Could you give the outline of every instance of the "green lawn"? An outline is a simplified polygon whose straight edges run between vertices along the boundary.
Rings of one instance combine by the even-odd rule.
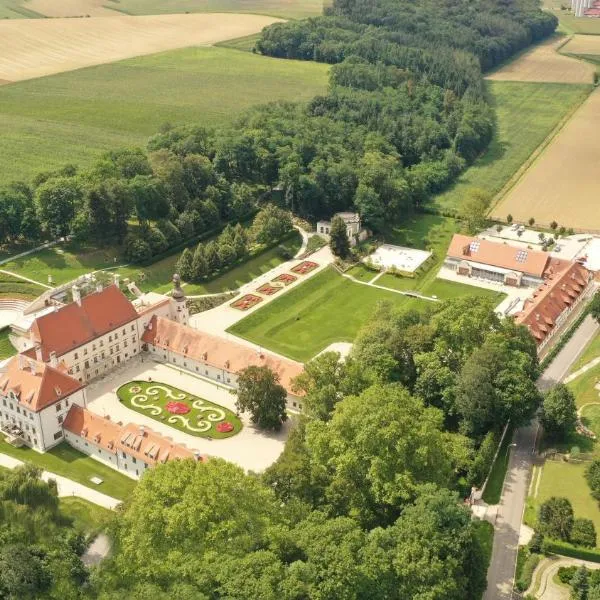
[[[294,19],[321,15],[323,10],[323,0],[107,0],[106,7],[133,15],[160,14],[170,13],[227,12],[264,14],[289,19]]]
[[[570,10],[561,10],[561,6],[566,6],[570,7],[570,2],[564,2],[564,0],[543,0],[543,7],[556,16],[559,20],[559,26],[558,31],[569,34],[575,33],[600,35],[600,19],[582,17],[575,17]]]
[[[6,327],[0,331],[0,360],[3,360],[12,356],[16,354],[16,350],[12,345],[9,339],[10,328]]]
[[[209,126],[219,126],[230,122],[250,106],[276,100],[307,100],[327,90],[329,66],[309,61],[285,61],[221,47],[198,47],[166,52],[78,70],[0,87],[0,183],[16,179],[27,179],[42,170],[56,168],[70,162],[86,167],[103,151],[126,145],[145,145],[148,137],[157,132],[161,125],[168,122],[174,125],[193,123]]]
[[[369,282],[375,278],[378,274],[378,272],[372,270],[361,264],[357,264],[349,269],[346,274],[350,275],[360,281]]]
[[[473,524],[475,535],[480,542],[484,557],[484,565],[487,572],[491,559],[493,544],[494,532],[494,528],[492,524],[486,521],[474,520]]]
[[[395,293],[355,283],[343,277],[332,268],[328,268],[242,320],[231,328],[230,332],[296,360],[307,361],[330,344],[341,341],[352,342],[361,326],[369,319],[379,301],[387,300],[398,306],[426,308],[428,302],[407,298]]]
[[[63,476],[115,498],[123,500],[129,496],[136,484],[132,479],[74,449],[66,443],[62,443],[58,446],[43,454],[37,452],[27,447],[16,448],[0,438],[0,452],[26,462],[30,462],[46,470]],[[89,479],[96,476],[104,480],[100,485],[94,485]]]
[[[60,512],[73,519],[73,527],[86,535],[92,535],[105,528],[115,514],[109,510],[78,497],[65,497],[60,499]]]
[[[458,208],[466,192],[473,187],[483,189],[493,196],[499,192],[569,111],[584,100],[592,86],[547,83],[497,82],[487,82],[490,99],[496,113],[496,131],[488,149],[471,167],[466,170],[451,189],[433,199],[433,204],[442,210],[451,211]]]
[[[118,388],[117,393],[120,402],[130,409],[190,435],[207,438],[220,439],[232,437],[241,431],[242,424],[238,417],[230,410],[219,405],[172,386],[158,382],[136,381],[131,381]],[[166,405],[173,402],[177,402],[188,407],[189,412],[182,414],[172,414],[167,411]],[[225,422],[230,423],[234,428],[229,432],[218,432],[217,425]]]
[[[580,407],[586,404],[594,402],[600,402],[600,391],[595,388],[596,383],[600,382],[600,365],[596,365],[574,380],[569,383],[568,386],[573,392],[575,394],[577,406]]]
[[[581,414],[583,423],[596,434],[597,437],[600,437],[600,405],[592,405],[584,408]]]
[[[43,286],[28,282],[4,273],[0,273],[0,297],[26,300],[33,299],[41,294],[46,289]]]
[[[592,360],[600,356],[600,334],[597,333],[585,348],[584,351],[573,365],[570,371],[571,373],[576,371]]]

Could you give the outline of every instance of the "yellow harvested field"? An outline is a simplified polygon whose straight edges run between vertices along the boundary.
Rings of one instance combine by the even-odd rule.
[[[570,41],[561,49],[561,51],[573,54],[590,55],[600,55],[600,36],[588,35],[574,35]]]
[[[88,16],[92,17],[105,16],[117,16],[119,13],[104,6],[111,0],[79,0],[28,0],[24,6],[28,9],[49,17],[83,17]]]
[[[24,80],[143,55],[179,48],[213,44],[217,42],[258,33],[264,27],[281,19],[251,14],[213,14],[176,14],[172,15],[103,17],[78,19],[72,18],[7,20],[0,21],[0,78],[4,83]]]
[[[492,211],[492,216],[504,220],[508,214],[512,214],[515,220],[523,222],[532,217],[541,225],[548,225],[555,220],[561,225],[583,231],[600,232],[600,211],[598,201],[600,195],[600,89],[596,89],[505,197]]]
[[[562,38],[552,37],[536,46],[491,74],[486,79],[501,81],[546,82],[567,83],[592,83],[596,67],[580,60],[558,54],[557,48],[564,42]]]

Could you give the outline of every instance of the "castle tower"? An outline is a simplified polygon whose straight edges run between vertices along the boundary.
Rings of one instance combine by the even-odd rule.
[[[173,283],[173,289],[171,294],[172,302],[172,308],[173,320],[185,325],[188,325],[189,315],[189,311],[187,307],[187,303],[185,294],[181,286],[181,279],[178,274],[174,274],[172,279]]]

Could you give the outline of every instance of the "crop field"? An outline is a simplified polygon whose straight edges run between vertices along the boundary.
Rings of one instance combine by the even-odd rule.
[[[600,55],[600,36],[597,37],[592,35],[574,35],[570,41],[561,48],[561,52],[579,55]]]
[[[396,293],[355,283],[329,268],[235,324],[229,331],[234,334],[296,360],[307,361],[333,342],[352,342],[361,326],[370,318],[378,302],[385,300],[404,307],[427,308],[430,302],[410,298]]]
[[[0,21],[0,38],[2,42],[2,51],[0,55],[0,80],[7,82],[19,81],[125,59],[136,56],[146,55],[172,49],[212,44],[225,40],[254,34],[277,19],[258,15],[211,14],[193,15],[174,15],[81,19],[62,19],[10,20]]]
[[[554,82],[559,83],[592,83],[595,71],[594,66],[580,60],[563,55],[557,52],[557,48],[564,41],[562,37],[553,36],[532,48],[487,76],[488,80],[499,81]]]
[[[306,100],[328,89],[328,69],[326,65],[304,61],[284,61],[230,49],[214,48],[189,48],[156,54],[0,87],[0,183],[16,179],[28,179],[41,170],[57,168],[68,162],[86,166],[104,150],[127,145],[145,145],[147,138],[167,122],[175,125],[190,123],[217,126],[230,122],[249,106],[275,100]]]
[[[0,19],[12,19],[35,18],[42,18],[44,15],[37,13],[31,9],[29,3],[26,3],[21,0],[0,0]]]
[[[598,176],[600,164],[600,93],[597,89],[578,110],[561,131],[505,197],[492,211],[493,216],[503,218],[510,212],[516,220],[525,220],[533,216],[540,225],[547,225],[554,220],[565,226],[584,231],[600,231],[600,213],[598,209]]]
[[[460,176],[456,184],[447,191],[433,199],[434,205],[446,211],[456,210],[469,189],[479,188],[494,196],[503,188],[568,113],[585,99],[592,87],[585,85],[570,85],[550,83],[535,83],[492,81],[487,83],[490,99],[496,114],[496,126],[493,138],[486,152]]]
[[[600,34],[600,19],[581,17],[575,17],[570,10],[561,10],[562,6],[570,6],[570,2],[566,2],[563,0],[543,0],[543,7],[547,10],[555,15],[559,20],[559,26],[558,31],[570,34],[576,33],[581,34]]]

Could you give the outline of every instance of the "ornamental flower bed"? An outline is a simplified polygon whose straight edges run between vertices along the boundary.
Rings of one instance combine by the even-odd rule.
[[[220,433],[226,433],[231,432],[234,428],[234,426],[229,422],[222,422],[218,424],[217,423],[216,430]]]
[[[186,404],[182,402],[168,402],[165,407],[167,411],[172,414],[186,414],[190,412],[191,408]]]
[[[282,289],[281,286],[276,286],[266,283],[268,284],[263,284],[259,289],[258,287],[257,291],[263,294],[270,296],[274,294]]]
[[[297,277],[293,275],[286,273],[284,273],[280,275],[273,279],[273,282],[278,282],[282,283],[287,286],[297,280]]]
[[[294,272],[302,275],[306,274],[315,269],[318,265],[317,263],[310,261],[305,261],[290,269]]]
[[[231,304],[232,307],[243,311],[247,310],[262,301],[262,297],[252,294],[247,294],[241,298]]]

